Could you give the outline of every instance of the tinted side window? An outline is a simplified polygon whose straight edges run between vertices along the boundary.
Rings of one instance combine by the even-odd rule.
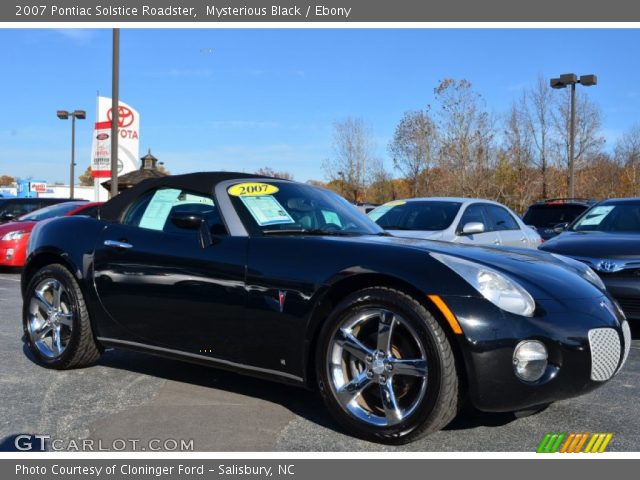
[[[177,227],[171,220],[171,216],[177,212],[186,213],[198,213],[204,217],[211,228],[212,233],[218,235],[227,233],[218,210],[211,197],[201,195],[178,189],[162,188],[146,194],[135,201],[126,212],[122,222],[123,224],[142,228],[176,234],[188,234],[193,235],[195,231]]]
[[[132,205],[127,209],[124,215],[122,222],[125,225],[135,226],[139,226],[140,221],[152,197],[154,192],[146,194],[134,201]]]
[[[95,205],[97,206],[90,207],[83,210],[72,215],[77,216],[87,216],[96,218],[99,208],[99,206]]]
[[[505,208],[495,205],[487,205],[486,208],[488,210],[493,222],[493,231],[516,230],[520,230],[519,226],[517,222],[513,217]]]
[[[31,212],[41,207],[40,203],[36,200],[32,201],[28,201],[10,202],[3,207],[1,214],[11,214],[18,217]]]
[[[463,228],[467,223],[476,222],[482,223],[485,227],[485,231],[490,231],[492,227],[491,223],[488,218],[483,204],[473,204],[468,206],[462,216],[460,221],[458,225],[457,232],[461,232]]]

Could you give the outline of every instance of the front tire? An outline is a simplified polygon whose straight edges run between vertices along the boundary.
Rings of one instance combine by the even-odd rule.
[[[45,367],[56,369],[68,369],[86,367],[100,358],[100,350],[94,338],[87,308],[80,288],[75,278],[63,265],[53,264],[42,268],[32,278],[25,291],[23,307],[23,327],[28,347],[38,362]]]
[[[401,291],[383,287],[374,287],[355,292],[337,305],[321,331],[316,360],[318,386],[327,408],[337,421],[351,433],[368,440],[394,444],[407,443],[445,427],[457,414],[459,399],[459,385],[454,355],[444,330],[423,304]]]

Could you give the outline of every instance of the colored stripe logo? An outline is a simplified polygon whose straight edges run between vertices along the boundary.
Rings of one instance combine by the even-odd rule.
[[[537,453],[603,453],[614,435],[611,433],[588,433],[584,432],[578,433],[561,433],[551,432],[544,435],[536,450]]]

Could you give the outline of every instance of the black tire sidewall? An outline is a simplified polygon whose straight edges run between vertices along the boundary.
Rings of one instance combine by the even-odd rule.
[[[30,281],[25,292],[23,306],[23,329],[28,348],[40,364],[50,368],[63,369],[71,362],[74,357],[80,341],[81,323],[81,312],[79,306],[80,299],[77,295],[82,295],[75,280],[67,269],[59,265],[50,265],[42,269],[35,274]],[[36,286],[44,280],[49,278],[54,279],[60,282],[65,289],[70,301],[71,312],[73,316],[73,325],[70,340],[61,356],[54,358],[45,357],[32,342],[28,330],[28,321],[30,302]]]
[[[370,288],[352,294],[338,304],[323,326],[318,347],[316,351],[316,365],[319,390],[331,414],[352,433],[369,440],[382,441],[388,443],[404,443],[411,440],[412,432],[425,429],[425,424],[429,423],[439,399],[442,386],[442,353],[432,331],[433,323],[437,325],[435,319],[427,312],[427,316],[409,299],[394,293],[390,290],[382,288]],[[421,403],[412,414],[400,423],[390,427],[380,427],[364,424],[345,412],[336,399],[330,384],[331,380],[328,370],[327,354],[330,343],[339,326],[345,318],[351,316],[361,310],[371,308],[386,308],[398,314],[413,327],[420,338],[427,357],[428,372],[427,379],[427,389]]]

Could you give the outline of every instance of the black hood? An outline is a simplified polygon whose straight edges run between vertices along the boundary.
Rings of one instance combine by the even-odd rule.
[[[542,250],[574,257],[602,258],[611,259],[640,259],[640,234],[629,233],[625,234],[600,232],[565,232],[545,243],[539,248]]]
[[[535,249],[477,246],[459,244],[448,242],[379,236],[365,236],[361,237],[335,237],[337,241],[354,241],[362,243],[372,243],[446,254],[455,256],[486,265],[495,269],[506,273],[521,282],[534,298],[539,299],[547,298],[566,299],[592,298],[602,296],[603,292],[584,279],[584,272],[587,267],[578,262],[569,265],[548,253]]]

